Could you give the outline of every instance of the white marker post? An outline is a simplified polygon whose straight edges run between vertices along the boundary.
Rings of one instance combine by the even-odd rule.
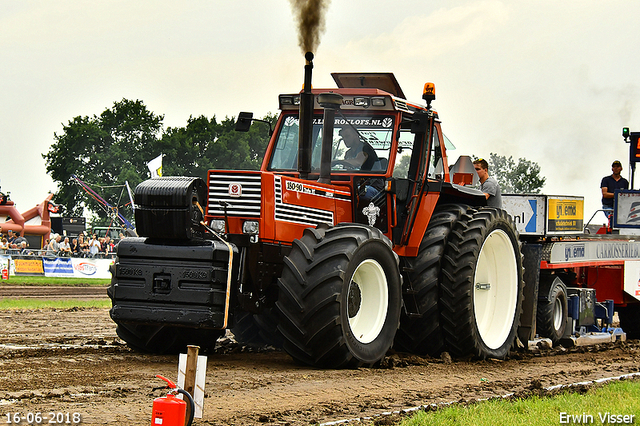
[[[202,418],[204,398],[204,393],[206,373],[207,356],[198,356],[199,347],[189,345],[187,354],[179,354],[178,386],[188,392],[194,400],[195,406],[194,418]],[[187,419],[189,413],[187,411]]]

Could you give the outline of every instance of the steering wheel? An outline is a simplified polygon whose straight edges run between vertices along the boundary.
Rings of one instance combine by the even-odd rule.
[[[349,170],[353,170],[359,168],[357,167],[345,160],[335,160],[331,162],[332,168],[335,166],[342,166],[344,169]]]

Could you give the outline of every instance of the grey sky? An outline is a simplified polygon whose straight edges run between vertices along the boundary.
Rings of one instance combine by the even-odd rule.
[[[640,66],[638,26],[640,3],[636,0],[499,1],[332,0],[326,18],[326,30],[316,53],[313,87],[334,87],[330,71],[393,71],[409,100],[419,100],[425,81],[436,83],[436,105],[446,134],[457,147],[451,157],[465,154],[488,157],[490,152],[537,161],[548,181],[544,193],[586,196],[585,219],[600,205],[599,184],[614,159],[621,159],[628,177],[628,149],[620,135],[623,125],[640,132],[639,85]],[[277,111],[277,94],[301,90],[304,60],[288,0],[246,1],[4,1],[0,12],[0,146],[3,162],[0,172],[0,184],[23,212],[41,201],[56,187],[47,175],[41,154],[48,151],[54,136],[72,117],[99,114],[122,98],[142,100],[152,112],[165,115],[164,126],[185,126],[189,115],[224,118],[248,110],[259,116]]]

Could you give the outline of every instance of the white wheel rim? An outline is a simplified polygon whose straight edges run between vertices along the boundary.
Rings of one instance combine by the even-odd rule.
[[[352,276],[347,297],[347,311],[349,319],[349,325],[356,340],[364,344],[370,343],[378,337],[384,325],[388,308],[388,290],[387,279],[383,269],[377,261],[368,258],[359,264]]]
[[[563,322],[563,306],[562,301],[560,298],[556,298],[553,309],[553,326],[555,331],[556,331],[560,330]]]
[[[482,245],[475,270],[474,295],[474,313],[479,334],[485,345],[491,349],[498,349],[504,344],[511,332],[515,314],[519,288],[518,279],[517,262],[511,241],[508,235],[503,230],[494,230],[487,238]]]

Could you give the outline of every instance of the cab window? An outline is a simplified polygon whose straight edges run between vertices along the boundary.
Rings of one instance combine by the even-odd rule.
[[[394,123],[394,116],[362,115],[348,115],[335,118],[332,145],[332,170],[336,172],[346,171],[385,173],[387,169],[389,156],[393,137]],[[299,123],[297,115],[289,115],[283,120],[269,166],[269,170],[290,171],[297,170],[298,139]],[[319,171],[321,158],[323,116],[317,115],[314,119],[312,134],[312,171]],[[365,157],[360,152],[367,153]]]

